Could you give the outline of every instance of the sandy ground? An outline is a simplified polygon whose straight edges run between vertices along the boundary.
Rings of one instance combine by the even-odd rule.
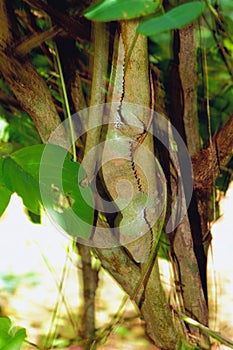
[[[0,305],[4,313],[10,316],[18,324],[27,328],[30,341],[38,341],[38,333],[44,334],[49,331],[51,324],[52,311],[56,308],[59,299],[58,286],[61,280],[61,276],[64,274],[63,293],[67,306],[62,305],[61,298],[58,304],[58,315],[69,313],[74,322],[78,322],[77,311],[81,306],[77,297],[80,293],[80,281],[78,274],[80,263],[75,254],[71,253],[67,256],[68,239],[54,228],[48,218],[44,216],[42,225],[35,225],[30,223],[25,213],[20,199],[14,194],[8,209],[0,221]],[[221,212],[225,214],[212,227],[213,237],[212,248],[213,254],[209,256],[209,285],[212,290],[210,303],[211,315],[211,327],[228,337],[233,338],[233,270],[232,266],[233,228],[232,222],[233,194],[233,182],[221,204]],[[108,323],[120,304],[123,294],[121,290],[105,272],[100,274],[100,287],[97,297],[97,319],[98,327]],[[134,325],[134,342],[130,341],[126,326],[118,329],[113,337],[122,338],[123,343],[119,342],[112,347],[105,346],[100,349],[121,349],[124,343],[124,349],[152,349],[147,341],[143,340],[144,334],[139,320]],[[65,337],[76,336],[72,327],[67,328],[63,318],[59,318],[59,333]],[[126,315],[135,315],[135,310],[132,304],[128,304]],[[11,291],[4,291],[7,285],[6,278],[11,278],[12,286]],[[228,348],[223,346],[216,346],[212,348],[224,350]],[[66,271],[63,270],[66,261]],[[12,297],[12,289],[15,296]]]

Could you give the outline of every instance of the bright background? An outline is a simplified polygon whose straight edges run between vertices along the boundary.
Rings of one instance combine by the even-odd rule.
[[[59,299],[59,295],[57,286],[64,271],[65,261],[67,266],[63,285],[64,293],[69,309],[77,315],[77,311],[81,306],[79,300],[81,280],[77,273],[81,265],[75,253],[70,253],[67,260],[67,247],[70,241],[56,229],[45,214],[41,225],[36,225],[31,223],[26,215],[20,198],[13,194],[9,207],[0,220],[0,305],[4,313],[14,320],[16,324],[25,327],[30,341],[38,342],[38,335],[46,334],[50,328],[52,313]],[[210,326],[228,337],[233,338],[233,240],[232,210],[233,206],[233,182],[228,190],[225,198],[221,200],[221,217],[212,227],[213,240],[208,260],[210,297]],[[121,290],[105,272],[100,273],[100,287],[97,293],[97,325],[100,326],[110,321],[112,315],[116,312],[124,294]],[[131,334],[127,333],[127,329],[118,328],[115,335],[117,340],[112,348],[104,345],[103,349],[121,349],[124,343],[124,349],[153,349],[144,338],[144,332],[139,320],[134,325],[133,342]],[[65,319],[58,316],[59,332],[63,338],[76,336],[71,326],[67,328]],[[126,313],[130,316],[135,315],[136,311],[129,302]],[[66,310],[59,302],[59,315],[68,315]],[[162,272],[165,276],[167,272],[167,265],[162,263]],[[222,346],[213,348],[224,350],[228,348]],[[123,338],[123,343],[118,339]],[[163,277],[169,281],[168,277]]]

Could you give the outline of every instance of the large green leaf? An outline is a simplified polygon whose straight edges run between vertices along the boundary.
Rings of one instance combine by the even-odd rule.
[[[78,162],[72,163],[71,156],[66,154],[68,152],[63,148],[51,145],[47,145],[45,149],[41,162],[40,171],[40,187],[42,196],[43,204],[49,213],[53,220],[69,234],[75,237],[81,237],[85,239],[88,239],[91,233],[93,225],[94,209],[94,201],[92,191],[89,186],[80,186],[86,175],[84,170]]]
[[[0,158],[0,216],[3,214],[9,203],[12,193],[6,186],[3,178],[2,169],[3,158]]]
[[[26,330],[24,328],[20,328],[14,333],[16,334],[11,334],[11,336],[9,340],[6,345],[1,349],[3,350],[20,350],[23,342],[26,337]]]
[[[160,2],[158,1],[155,2],[151,0],[105,0],[101,2],[91,6],[85,11],[84,15],[87,19],[95,21],[102,21],[104,22],[116,20],[122,20],[122,19],[126,20],[143,16],[153,13],[158,7]]]
[[[39,135],[35,127],[35,126],[27,114],[20,111],[20,113],[16,114],[16,115],[8,113],[8,117],[11,122],[9,123],[8,130],[10,139],[12,143],[15,143],[20,144],[21,147],[25,147],[41,143],[41,140]]]
[[[39,214],[41,206],[45,206],[53,220],[69,234],[73,236],[79,236],[83,238],[88,238],[91,233],[94,213],[92,192],[89,186],[83,188],[79,185],[86,176],[84,170],[80,164],[72,161],[71,156],[66,149],[53,145],[43,145],[41,144],[23,148],[4,159],[3,164],[3,178],[6,185],[10,191],[15,192],[21,197],[25,206],[33,213]]]
[[[0,317],[0,349],[3,350],[20,350],[23,342],[26,337],[26,332],[25,328],[12,327],[12,325],[11,320],[7,317]]]
[[[192,22],[198,18],[204,11],[206,6],[204,2],[195,1],[180,5],[169,11],[165,14],[161,16],[154,18],[148,20],[140,24],[137,30],[140,33],[145,35],[150,36],[156,35],[162,32],[180,28]]]
[[[9,318],[7,317],[0,317],[0,330],[1,328],[0,337],[0,349],[2,349],[5,344],[7,344],[8,341],[10,337],[9,335],[9,331],[11,326],[11,322]]]
[[[3,178],[6,185],[8,189],[12,192],[16,192],[22,199],[25,206],[35,214],[40,214],[40,197],[39,184],[36,180],[35,167],[39,168],[40,157],[37,153],[35,158],[33,156],[32,151],[31,147],[27,147],[13,153],[8,157],[4,159],[3,164]]]

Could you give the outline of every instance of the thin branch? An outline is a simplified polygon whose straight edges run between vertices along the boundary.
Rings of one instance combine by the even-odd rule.
[[[83,336],[85,339],[85,349],[90,349],[90,346],[95,338],[95,296],[98,283],[98,270],[92,267],[92,259],[91,252],[90,248],[82,244],[78,244],[78,249],[80,254],[82,258],[82,268],[83,288],[84,302],[83,327]]]
[[[37,72],[35,68],[31,63],[28,58],[21,59],[17,57],[8,44],[14,42],[14,33],[9,30],[14,27],[15,22],[15,18],[7,12],[6,6],[2,5],[6,2],[2,1],[0,8],[0,17],[5,25],[0,27],[0,41],[1,45],[0,54],[0,65],[1,73],[9,87],[14,94],[22,108],[29,114],[35,125],[44,143],[47,141],[52,133],[60,123],[60,119],[56,111],[49,89],[44,81]],[[62,138],[60,134],[58,138]]]
[[[42,1],[36,0],[23,0],[24,2],[41,10],[45,12],[51,17],[52,21],[62,28],[72,37],[76,40],[78,38],[90,40],[90,32],[86,22],[82,24],[75,18],[70,15],[62,13],[54,7],[51,6]]]
[[[90,106],[100,105],[105,102],[105,90],[108,61],[108,49],[109,43],[108,39],[109,35],[105,23],[94,23],[94,62],[91,95],[91,99]],[[94,341],[95,335],[95,294],[97,286],[98,276],[98,272],[94,270],[91,265],[91,257],[90,248],[83,245],[77,244],[82,259],[83,269],[84,301],[85,309],[83,322],[84,326],[85,337],[87,341],[85,345],[86,349],[90,349],[90,341]],[[87,134],[83,164],[86,171],[88,180],[91,181],[95,174],[95,168],[98,157],[97,148],[95,147],[99,144],[102,121],[102,113],[96,113],[95,109],[90,109],[88,117],[88,125]],[[92,154],[92,156],[87,156],[88,162],[85,162],[85,157],[93,147],[95,151]],[[92,349],[95,350],[95,344],[92,342]]]
[[[233,152],[233,114],[224,126],[213,139],[213,143],[215,146],[215,150],[209,145],[208,147],[202,150],[192,158],[193,169],[194,183],[194,188],[200,190],[205,190],[212,187],[214,182],[217,177],[219,173],[219,167],[224,167],[230,160],[232,156]]]
[[[33,49],[41,45],[44,41],[54,38],[57,34],[61,32],[62,30],[56,26],[53,27],[46,31],[40,32],[42,33],[37,33],[24,40],[22,43],[16,45],[14,48],[19,56],[22,57],[26,55]]]

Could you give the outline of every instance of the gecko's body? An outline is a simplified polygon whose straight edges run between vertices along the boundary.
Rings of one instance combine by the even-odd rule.
[[[115,40],[113,57],[115,62],[111,72],[109,88],[109,101],[111,104],[109,109],[109,122],[106,140],[110,142],[106,144],[103,155],[104,163],[103,172],[104,176],[112,177],[112,185],[108,189],[110,195],[119,208],[119,212],[115,221],[115,225],[119,230],[120,243],[128,250],[136,262],[143,263],[149,258],[152,248],[154,239],[152,227],[155,222],[154,218],[158,213],[160,206],[156,210],[156,199],[150,194],[148,180],[143,168],[144,154],[149,151],[142,145],[149,127],[145,127],[144,123],[139,119],[143,111],[143,107],[130,104],[125,102],[125,71],[125,66],[126,52],[124,42],[121,34],[118,34]],[[151,124],[151,113],[148,117],[148,123]],[[123,182],[128,182],[128,186],[122,186]]]

